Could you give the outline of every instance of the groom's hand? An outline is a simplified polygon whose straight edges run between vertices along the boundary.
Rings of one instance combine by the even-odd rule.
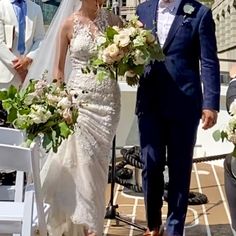
[[[207,129],[211,128],[212,127],[216,124],[217,120],[218,113],[217,112],[217,111],[209,109],[203,109],[202,114],[202,128],[206,130]]]
[[[20,57],[14,60],[13,61],[13,68],[19,73],[21,73],[27,70],[29,66],[32,62],[32,59],[28,57]]]

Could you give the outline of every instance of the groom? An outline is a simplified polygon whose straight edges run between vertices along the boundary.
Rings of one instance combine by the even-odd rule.
[[[156,35],[164,51],[165,58],[163,62],[153,62],[147,67],[144,75],[140,80],[137,94],[136,113],[138,117],[140,136],[140,142],[144,166],[142,174],[148,229],[144,235],[163,235],[162,226],[162,200],[164,184],[163,171],[166,164],[168,165],[169,173],[168,198],[168,209],[165,236],[182,236],[187,211],[191,172],[193,151],[196,139],[196,134],[200,119],[202,119],[202,129],[210,129],[216,122],[219,109],[220,87],[219,64],[217,52],[215,33],[215,27],[210,9],[195,0],[150,0],[139,5],[137,9],[137,14],[141,22]]]

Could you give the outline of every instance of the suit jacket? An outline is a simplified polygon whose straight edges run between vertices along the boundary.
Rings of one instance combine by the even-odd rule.
[[[12,60],[19,56],[17,51],[18,33],[19,30],[18,23],[13,7],[10,0],[0,0],[0,83],[8,83],[16,76],[16,72],[13,68]],[[28,58],[34,59],[35,57],[40,43],[44,37],[44,26],[42,12],[40,6],[36,4],[30,0],[26,0],[27,8],[26,24],[25,45],[26,49],[25,50],[25,56],[30,57]],[[13,43],[13,47],[10,51],[4,41],[4,24],[9,25],[15,25],[15,31]]]
[[[217,50],[215,34],[215,26],[210,9],[195,0],[182,0],[180,4],[164,45],[163,49],[165,56],[164,62],[159,62],[155,61],[146,67],[145,74],[140,78],[140,82],[137,93],[136,115],[146,112],[157,112],[163,109],[167,112],[171,111],[174,115],[179,116],[183,112],[186,117],[186,109],[191,108],[196,115],[200,117],[202,108],[206,108],[219,110],[220,84],[219,62],[217,56]],[[157,14],[158,0],[150,0],[139,5],[137,9],[137,14],[141,22],[156,35],[157,27]],[[185,13],[183,9],[186,4],[193,5],[194,11],[190,14]],[[204,92],[202,95],[202,82]]]
[[[229,111],[229,109],[231,104],[236,98],[236,79],[234,79],[230,81],[226,94],[226,106],[228,113]]]

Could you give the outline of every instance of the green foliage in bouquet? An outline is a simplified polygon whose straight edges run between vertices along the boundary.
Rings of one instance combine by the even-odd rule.
[[[26,142],[27,146],[36,138],[38,137],[42,138],[42,145],[48,153],[52,148],[53,152],[57,152],[59,146],[63,140],[68,138],[68,136],[74,132],[76,121],[79,113],[77,104],[76,95],[73,91],[68,91],[64,85],[59,86],[55,83],[49,84],[44,80],[41,80],[31,80],[29,84],[25,89],[17,90],[14,86],[10,86],[9,89],[0,91],[0,100],[2,100],[3,108],[8,112],[7,122],[11,124],[17,129],[24,130],[27,138]]]
[[[122,28],[115,26],[107,28],[104,33],[97,38],[97,46],[95,56],[91,58],[90,64],[87,68],[85,72],[87,73],[91,71],[96,74],[97,80],[103,80],[105,77],[114,78],[117,76],[115,75],[125,76],[127,83],[132,86],[137,84],[140,76],[144,73],[144,67],[148,64],[153,60],[159,60],[159,61],[164,59],[164,55],[159,43],[154,36],[150,30],[144,29],[142,23],[139,21],[137,16],[132,19]]]
[[[213,133],[213,137],[215,141],[220,141],[221,139],[223,143],[226,140],[234,144],[234,149],[232,155],[232,156],[236,157],[236,100],[234,100],[231,104],[229,112],[230,112],[231,116],[225,126],[222,130],[215,130]]]

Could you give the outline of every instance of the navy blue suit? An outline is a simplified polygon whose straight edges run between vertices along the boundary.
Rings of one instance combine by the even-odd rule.
[[[183,235],[183,231],[187,208],[188,196],[192,166],[192,161],[193,149],[195,144],[197,129],[203,109],[219,110],[220,84],[219,62],[217,56],[217,51],[215,33],[215,27],[210,9],[198,2],[193,0],[182,0],[180,4],[166,40],[163,49],[165,56],[164,62],[153,62],[146,67],[145,74],[140,78],[140,82],[137,93],[136,113],[138,117],[140,136],[140,142],[142,153],[142,160],[144,164],[143,173],[143,188],[144,192],[148,227],[151,230],[162,225],[161,214],[163,187],[163,172],[166,162],[169,169],[169,175],[167,232],[168,236],[178,236]],[[150,0],[139,5],[137,9],[137,15],[146,28],[151,29],[155,35],[157,30],[156,25],[158,0]],[[184,5],[188,3],[193,6],[194,10],[190,15],[186,15],[183,10]]]

